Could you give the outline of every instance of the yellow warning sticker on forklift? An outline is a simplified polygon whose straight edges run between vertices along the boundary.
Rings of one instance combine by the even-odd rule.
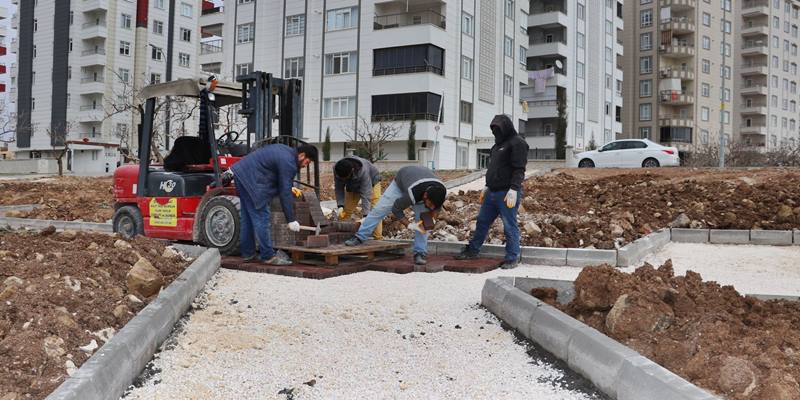
[[[178,222],[177,213],[177,198],[171,198],[164,204],[160,204],[154,197],[149,204],[150,226],[169,227],[176,227]]]

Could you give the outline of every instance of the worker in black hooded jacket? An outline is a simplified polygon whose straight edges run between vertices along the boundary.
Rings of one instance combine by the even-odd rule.
[[[495,144],[492,148],[486,177],[486,186],[480,196],[481,206],[474,235],[468,244],[456,258],[461,259],[470,259],[477,258],[491,226],[498,216],[502,219],[506,241],[504,262],[500,267],[507,269],[516,267],[520,257],[520,231],[517,219],[517,213],[522,195],[522,185],[525,174],[529,146],[523,137],[519,136],[515,129],[511,120],[507,115],[496,115],[489,126],[495,138]]]

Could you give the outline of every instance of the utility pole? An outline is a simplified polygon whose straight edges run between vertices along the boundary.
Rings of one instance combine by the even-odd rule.
[[[728,8],[732,6],[732,0],[722,0],[723,17],[722,22],[722,81],[720,95],[720,120],[719,143],[719,168],[725,168],[725,147],[726,143],[725,136],[725,123],[724,114],[726,110],[725,94],[726,82],[727,79],[725,74],[727,54],[726,52],[727,40],[727,30],[725,26],[727,19]],[[731,22],[731,30],[732,28],[732,20]],[[733,53],[731,50],[731,57]]]

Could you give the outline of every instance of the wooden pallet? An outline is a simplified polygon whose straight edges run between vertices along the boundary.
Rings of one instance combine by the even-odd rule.
[[[399,243],[371,240],[363,243],[357,246],[348,247],[343,244],[333,245],[323,248],[311,248],[300,246],[276,246],[276,248],[289,252],[294,263],[304,263],[305,258],[313,255],[323,257],[326,265],[331,266],[339,265],[340,257],[347,256],[364,256],[367,260],[371,261],[375,260],[377,253],[403,249],[409,247],[410,243]]]

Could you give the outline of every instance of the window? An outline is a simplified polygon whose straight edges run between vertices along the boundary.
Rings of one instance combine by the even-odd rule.
[[[503,85],[504,93],[507,96],[512,96],[513,94],[513,79],[512,77],[508,75],[504,75]]]
[[[67,73],[67,78],[68,80],[72,78],[72,66],[68,66]],[[15,83],[12,76],[12,82],[10,83],[14,84]]]
[[[646,103],[644,104],[640,104],[639,107],[639,120],[642,121],[649,121],[652,119],[651,110],[652,105],[650,103]]]
[[[127,29],[131,29],[132,25],[132,19],[131,15],[126,14],[122,13],[124,14],[121,14],[121,28]]]
[[[514,1],[512,0],[505,0],[505,16],[508,18],[514,18]]]
[[[161,83],[161,74],[155,73],[151,73],[150,78],[150,83],[152,84],[156,84]]]
[[[130,42],[124,41],[120,41],[120,46],[119,51],[120,55],[130,56],[130,46],[131,46]]]
[[[180,52],[179,55],[179,65],[182,67],[186,67],[186,68],[190,67],[190,55],[187,53]]]
[[[652,73],[652,58],[651,56],[647,56],[645,57],[640,57],[640,74],[647,74]]]
[[[33,58],[36,58],[37,56],[37,46],[34,44],[32,47]]]
[[[644,10],[640,11],[640,26],[643,28],[652,26],[653,18],[653,14],[652,9],[646,9],[648,10]]]
[[[284,78],[302,78],[304,74],[304,57],[296,57],[294,58],[289,58],[285,60],[285,65]]]
[[[519,62],[522,66],[526,66],[527,64],[527,48],[524,46],[519,46]]]
[[[432,72],[440,75],[444,75],[444,55],[445,51],[441,48],[430,44],[415,45],[377,49],[373,50],[373,76],[426,72]]]
[[[581,62],[577,62],[576,67],[576,77],[582,79],[583,79],[585,75],[585,64]]]
[[[35,103],[35,98],[32,97],[31,100],[31,110],[35,110],[35,106],[36,102]]]
[[[253,64],[251,63],[245,63],[241,64],[237,64],[236,67],[236,74],[237,78],[239,76],[246,75],[253,71]]]
[[[730,57],[731,55],[731,44],[727,43],[721,43],[721,54],[726,57]]]
[[[652,96],[652,80],[640,80],[639,87],[640,92],[639,95],[641,97],[648,97]]]
[[[705,11],[702,16],[702,22],[704,26],[710,27],[711,25],[711,16],[709,13],[705,13]]]
[[[606,74],[605,81],[605,88],[609,90],[613,89],[613,79],[612,75],[608,74]]]
[[[162,61],[164,55],[162,49],[158,47],[152,46],[151,47],[151,59],[154,60],[158,61]]]
[[[252,3],[255,1],[253,0],[238,0],[238,4],[245,4]]]
[[[779,57],[777,56],[772,56],[772,66],[773,68],[777,68],[779,66],[780,62]]]
[[[701,68],[702,72],[706,74],[710,74],[710,60],[706,59],[703,59],[701,63],[702,64]]]
[[[652,34],[653,33],[650,32],[646,33],[640,34],[640,50],[644,51],[651,50],[652,48]]]
[[[164,24],[162,21],[154,20],[153,19],[153,24],[152,29],[153,33],[157,35],[163,35]]]
[[[193,8],[191,4],[182,2],[181,4],[180,11],[182,16],[191,18],[193,14]]]
[[[69,40],[69,52],[72,52],[73,50],[73,40],[71,37]]]
[[[461,77],[466,80],[471,81],[473,80],[473,61],[470,57],[462,56]]]
[[[38,19],[34,19],[33,22],[33,31],[36,32],[38,31]]]
[[[323,118],[329,119],[340,118],[350,118],[355,116],[355,112],[356,98],[354,97],[344,97],[328,98],[324,99],[323,112]]]
[[[474,17],[470,14],[466,13],[462,13],[462,32],[470,36],[474,36]]]
[[[649,127],[640,127],[639,130],[639,137],[642,139],[650,139],[651,128]]]
[[[290,16],[286,18],[286,28],[285,35],[288,36],[302,35],[305,31],[305,14]]]
[[[417,92],[415,93],[407,93],[380,95],[372,96],[372,120],[375,121],[425,120],[436,121],[439,114],[439,108],[441,100],[441,95],[427,92]],[[442,116],[444,119],[444,112]]]
[[[703,36],[702,39],[702,48],[706,50],[710,50],[711,46],[711,41],[710,37],[706,36]]]
[[[585,20],[585,7],[583,4],[579,3],[577,5],[577,15],[579,20]]]
[[[355,73],[357,68],[357,52],[345,52],[341,53],[326,54],[325,58],[325,74],[328,75]]]
[[[707,83],[702,83],[701,86],[701,95],[704,97],[710,97],[710,85]]]
[[[701,144],[705,145],[708,144],[708,140],[709,134],[708,130],[703,129],[703,130],[700,131],[700,138]]]
[[[613,49],[609,47],[606,47],[605,50],[605,61],[608,62],[613,62],[614,60],[613,53]]]
[[[576,92],[576,106],[579,108],[583,109],[584,107],[585,102],[584,101],[584,93],[580,92]]]
[[[118,72],[119,77],[120,81],[124,83],[128,83],[130,78],[130,70],[128,69],[120,68]]]
[[[344,29],[355,28],[358,24],[358,7],[349,7],[340,9],[330,10],[327,13],[327,18],[326,23],[327,31],[332,31]]]
[[[165,0],[155,0],[154,3],[154,7],[158,9],[165,9]]]
[[[708,107],[702,107],[701,110],[701,120],[704,121],[709,121],[710,117],[710,111]]]
[[[731,79],[731,67],[729,66],[724,66],[722,69],[722,77],[725,79]]]
[[[585,48],[585,36],[583,33],[579,32],[578,32],[576,38],[577,36],[577,44],[578,48],[582,49]]]
[[[180,28],[180,37],[182,41],[187,42],[191,42],[191,30],[189,29],[184,28]]]
[[[255,30],[254,23],[247,23],[245,24],[241,24],[237,26],[237,43],[251,43],[254,39]]]
[[[504,41],[504,55],[507,57],[513,57],[513,39],[507,36],[505,36]]]
[[[470,124],[472,124],[473,120],[473,104],[462,100],[460,103],[460,122]]]
[[[726,20],[722,20],[722,24],[721,26],[722,32],[724,32],[730,34],[731,32],[731,21]],[[788,24],[787,27],[788,29]]]

